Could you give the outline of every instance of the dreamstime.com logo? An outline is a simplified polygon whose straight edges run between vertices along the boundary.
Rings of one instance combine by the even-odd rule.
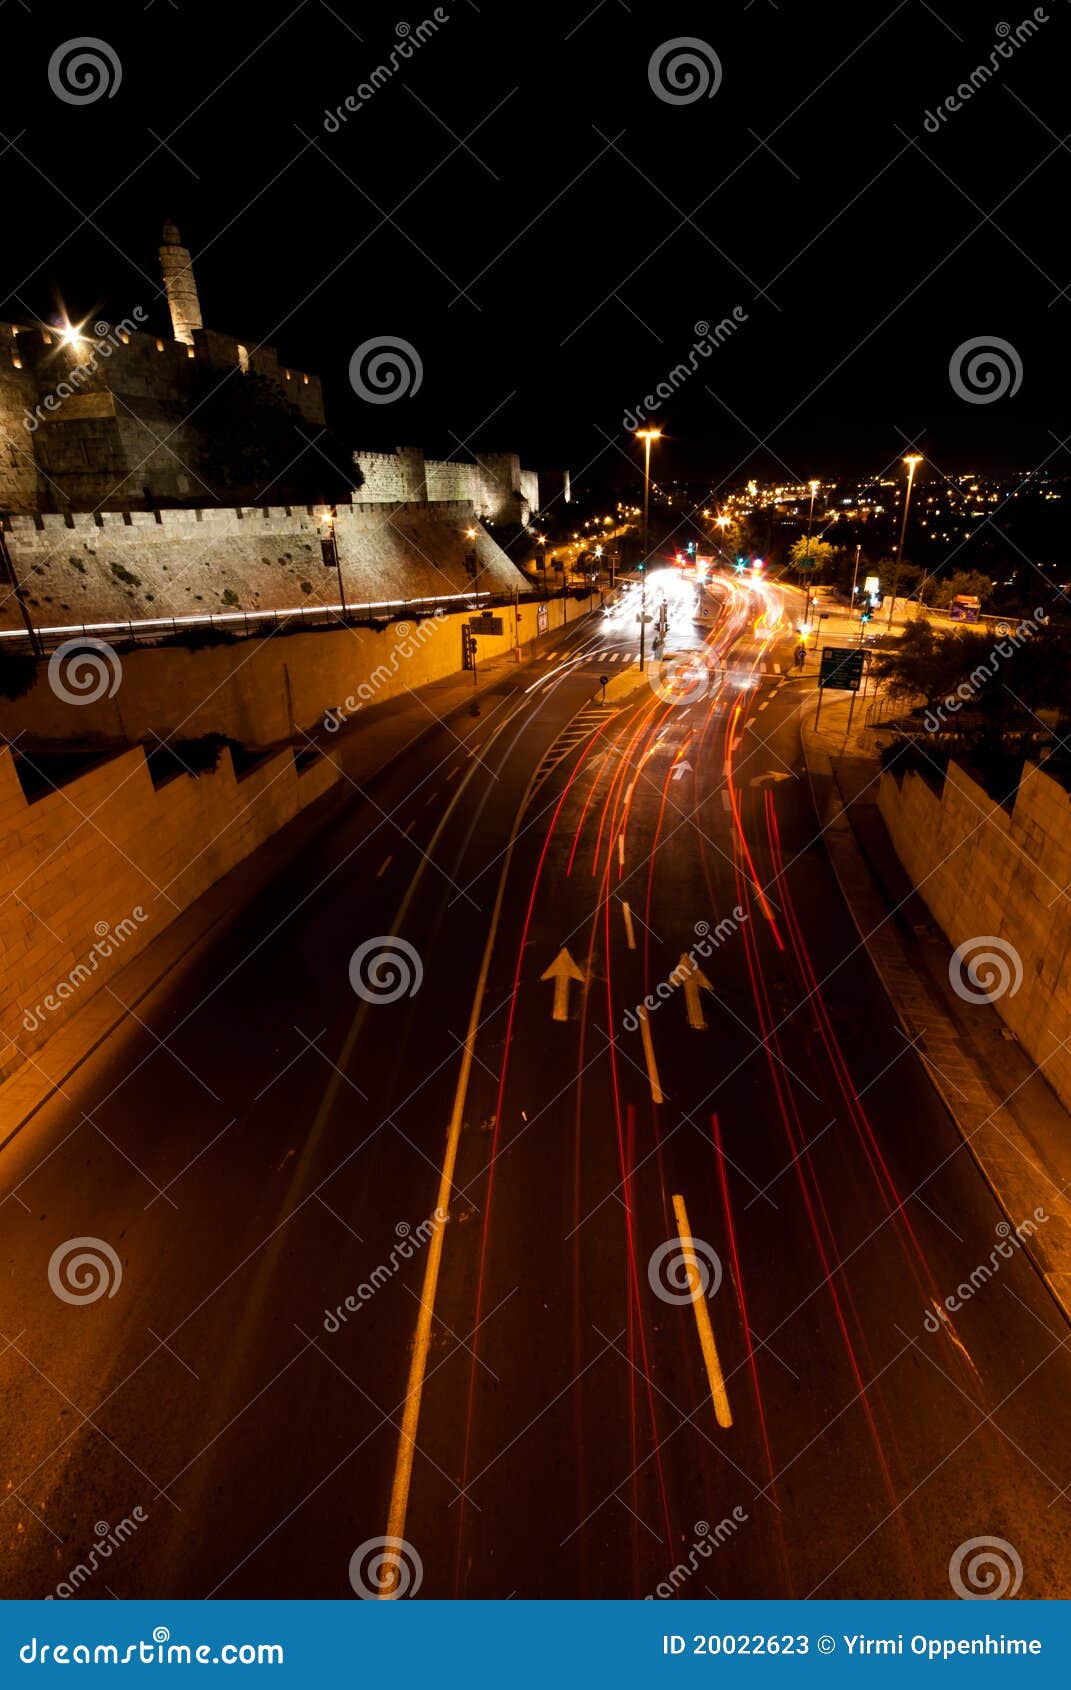
[[[108,960],[149,918],[142,906],[136,905],[130,916],[122,918],[114,927],[108,921],[100,920],[95,923],[96,940],[84,958],[75,964],[64,978],[56,983],[53,991],[49,992],[32,1007],[27,1007],[23,1015],[23,1027],[28,1034],[38,1031],[49,1015],[59,1012],[70,998],[97,973],[102,961]]]
[[[1023,978],[1022,958],[1014,946],[999,936],[982,935],[965,940],[954,951],[949,963],[949,979],[953,989],[963,1001],[974,1004],[994,1002],[1005,996],[1014,996],[1020,989]]]
[[[118,655],[107,642],[90,636],[82,636],[64,642],[50,655],[47,672],[49,686],[60,702],[76,705],[93,704],[105,697],[112,698],[118,690],[122,676],[122,666]]]
[[[126,343],[125,338],[140,331],[147,320],[147,312],[139,305],[133,308],[132,316],[113,326],[102,320],[94,322],[94,339],[79,333],[72,344],[78,349],[86,348],[88,354],[67,368],[66,374],[56,385],[33,409],[26,408],[22,421],[27,432],[35,433],[42,422],[48,422],[50,414],[60,409],[65,401],[80,391],[95,373],[101,361],[110,358],[115,350]]]
[[[103,98],[112,99],[118,91],[122,78],[122,68],[118,53],[106,42],[93,36],[69,39],[54,50],[48,65],[48,82],[53,93],[64,103],[77,106],[91,104]]]
[[[56,1248],[50,1257],[47,1274],[50,1287],[57,1298],[71,1305],[79,1306],[114,1297],[122,1281],[122,1266],[119,1256],[109,1243],[97,1237],[80,1237],[67,1240]]]
[[[681,37],[669,40],[660,45],[651,56],[648,67],[648,79],[653,92],[663,102],[673,105],[688,105],[714,96],[720,87],[723,75],[721,61],[712,47],[700,38]]]
[[[648,1278],[651,1288],[660,1300],[671,1305],[691,1304],[701,1297],[709,1299],[715,1296],[722,1282],[722,1263],[711,1245],[700,1239],[691,1238],[686,1246],[679,1238],[672,1238],[656,1248],[651,1254],[648,1264]]]
[[[950,1560],[948,1576],[953,1590],[961,1600],[997,1600],[1016,1595],[1022,1583],[1023,1563],[1016,1549],[1007,1541],[998,1537],[977,1537],[969,1540],[957,1547]]]
[[[427,40],[431,39],[442,25],[449,21],[449,13],[441,6],[436,6],[430,16],[414,27],[401,20],[395,27],[396,43],[385,60],[372,70],[365,81],[337,107],[324,112],[323,127],[328,134],[337,134],[350,115],[359,112],[374,96],[402,67]]]
[[[1032,17],[1024,19],[1015,28],[1006,22],[997,23],[995,31],[997,38],[987,60],[976,65],[967,78],[959,84],[955,92],[925,114],[924,127],[930,134],[936,134],[951,115],[959,112],[1002,68],[1002,63],[1014,57],[1019,48],[1037,34],[1040,25],[1049,21],[1049,16],[1041,5],[1035,7]]]
[[[419,391],[423,377],[423,363],[415,347],[406,339],[381,334],[362,342],[352,354],[349,365],[349,379],[354,392],[365,402],[378,405],[390,404],[400,399],[413,396]]]
[[[436,1208],[432,1216],[422,1222],[414,1229],[405,1220],[396,1224],[395,1233],[398,1241],[392,1248],[386,1262],[379,1264],[365,1280],[333,1310],[325,1309],[322,1325],[327,1334],[333,1335],[340,1331],[350,1315],[356,1313],[416,1255],[450,1218],[447,1211]]]
[[[737,1505],[728,1516],[717,1522],[713,1528],[704,1520],[697,1521],[693,1529],[693,1542],[685,1559],[679,1562],[644,1600],[671,1599],[686,1581],[700,1570],[702,1564],[751,1517],[741,1505]]]
[[[349,1564],[349,1580],[356,1595],[362,1599],[399,1599],[416,1595],[423,1580],[423,1563],[416,1549],[404,1538],[384,1536],[367,1540],[354,1551]]]
[[[996,641],[985,660],[977,665],[963,681],[937,705],[929,705],[922,723],[927,731],[933,733],[940,731],[946,726],[948,715],[955,716],[965,704],[970,702],[998,672],[1002,661],[1010,659],[1019,647],[1050,621],[1048,613],[1041,607],[1035,607],[1030,617],[1025,618]]]
[[[1040,1204],[1032,1211],[1032,1217],[1019,1222],[1013,1227],[1006,1219],[997,1223],[995,1230],[997,1241],[986,1260],[977,1264],[963,1282],[939,1304],[934,1298],[924,1316],[923,1325],[927,1333],[936,1333],[949,1326],[948,1313],[957,1314],[1000,1270],[1003,1262],[1011,1259],[1038,1231],[1050,1218]]]
[[[716,685],[724,679],[727,669],[724,659],[704,648],[664,658],[648,669],[647,676],[650,687],[660,701],[675,706],[685,708],[702,701]]]
[[[964,341],[953,351],[949,365],[949,377],[952,388],[960,398],[971,404],[988,405],[1008,395],[1014,396],[1018,392],[1023,376],[1022,360],[1012,344],[998,336],[982,335]]]
[[[405,996],[414,997],[423,983],[423,964],[418,952],[411,943],[395,935],[382,935],[364,941],[353,953],[349,965],[349,980],[354,992],[366,1002],[379,1005],[394,1003]]]
[[[126,1516],[113,1528],[105,1521],[98,1521],[94,1527],[96,1539],[82,1560],[69,1570],[65,1578],[44,1600],[68,1600],[77,1595],[79,1591],[111,1557],[149,1518],[148,1513],[138,1504],[133,1508],[131,1516]]]
[[[324,728],[331,733],[337,732],[344,724],[347,718],[375,700],[377,694],[398,672],[401,665],[412,657],[440,627],[444,612],[440,606],[432,616],[420,622],[414,634],[408,623],[402,622],[396,625],[396,642],[385,660],[374,669],[367,679],[359,684],[355,694],[348,695],[343,703],[328,710],[324,718]]]
[[[707,359],[749,319],[746,311],[739,305],[733,307],[731,313],[713,325],[701,318],[693,327],[697,338],[682,360],[670,370],[665,378],[658,382],[653,392],[645,395],[643,401],[623,414],[622,428],[631,433],[658,411],[700,367],[700,361]]]

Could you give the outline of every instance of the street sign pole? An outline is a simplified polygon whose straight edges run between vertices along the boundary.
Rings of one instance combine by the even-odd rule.
[[[818,726],[824,688],[820,680],[819,682],[818,689],[818,699],[814,724],[815,731]]]

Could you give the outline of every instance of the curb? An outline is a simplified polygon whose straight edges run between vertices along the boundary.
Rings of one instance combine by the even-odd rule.
[[[965,1055],[957,1030],[910,957],[890,920],[884,896],[855,835],[827,752],[801,722],[801,740],[811,790],[831,866],[862,945],[905,1036],[917,1049],[925,1072],[1002,1214],[1013,1230],[1026,1218],[1009,1204],[1000,1175],[1002,1169],[1018,1172],[1008,1147],[1011,1136],[991,1124],[1005,1108]],[[1065,1257],[1049,1260],[1045,1236],[1037,1232],[1020,1245],[1065,1322],[1071,1325],[1071,1274]],[[941,1067],[959,1064],[955,1087],[927,1056],[930,1048],[949,1052]],[[866,928],[859,909],[869,900],[881,905],[882,919]],[[1050,1198],[1042,1207],[1051,1212],[1047,1225],[1063,1226],[1071,1240],[1071,1229]],[[829,779],[830,788],[824,817],[820,809],[815,777]],[[963,1117],[963,1105],[973,1105],[982,1113],[979,1125],[972,1127]],[[916,1025],[911,1010],[925,1012],[925,1025]]]

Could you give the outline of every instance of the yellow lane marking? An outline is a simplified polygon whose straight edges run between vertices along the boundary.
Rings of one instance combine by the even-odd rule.
[[[384,860],[377,872],[376,877],[377,879],[382,877],[392,861],[392,856],[388,855]]]
[[[700,1344],[711,1390],[717,1423],[724,1428],[730,1428],[733,1422],[723,1375],[711,1324],[707,1300],[703,1290],[703,1279],[696,1254],[684,1199],[679,1195],[674,1195],[672,1201],[679,1234],[684,1252]]]
[[[633,951],[637,948],[630,906],[627,901],[622,900],[622,906],[627,938],[628,948]]]
[[[652,1099],[656,1104],[664,1101],[657,1067],[650,1028],[648,1013],[645,1007],[641,1005],[638,1011],[641,1035],[649,1080]]]

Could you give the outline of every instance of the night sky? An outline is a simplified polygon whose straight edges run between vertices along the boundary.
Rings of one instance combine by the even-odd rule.
[[[138,304],[167,332],[154,255],[164,215],[174,216],[194,254],[206,324],[277,344],[287,361],[323,374],[332,424],[352,445],[508,448],[597,484],[633,459],[623,421],[696,343],[696,326],[738,313],[738,328],[660,409],[662,472],[737,484],[748,475],[880,472],[916,441],[940,469],[1067,470],[1068,293],[1066,67],[1071,28],[1068,0],[1046,0],[1030,40],[1009,45],[1034,8],[899,1],[836,13],[783,0],[733,0],[729,6],[450,3],[438,28],[333,132],[324,122],[435,8],[400,10],[321,3],[215,8],[177,0],[86,10],[6,1],[3,315],[123,318]],[[384,406],[359,401],[346,374],[354,347],[382,335],[408,340],[423,366],[419,392]],[[949,359],[964,341],[993,336],[1012,345],[1023,369],[1019,390],[987,405],[962,400],[949,383]],[[50,89],[49,59],[62,42],[84,34],[104,38],[122,65],[113,96],[69,105]],[[672,104],[651,87],[652,55],[679,38],[695,37],[718,57],[713,96]],[[925,121],[1004,40],[1008,51],[959,111]]]

